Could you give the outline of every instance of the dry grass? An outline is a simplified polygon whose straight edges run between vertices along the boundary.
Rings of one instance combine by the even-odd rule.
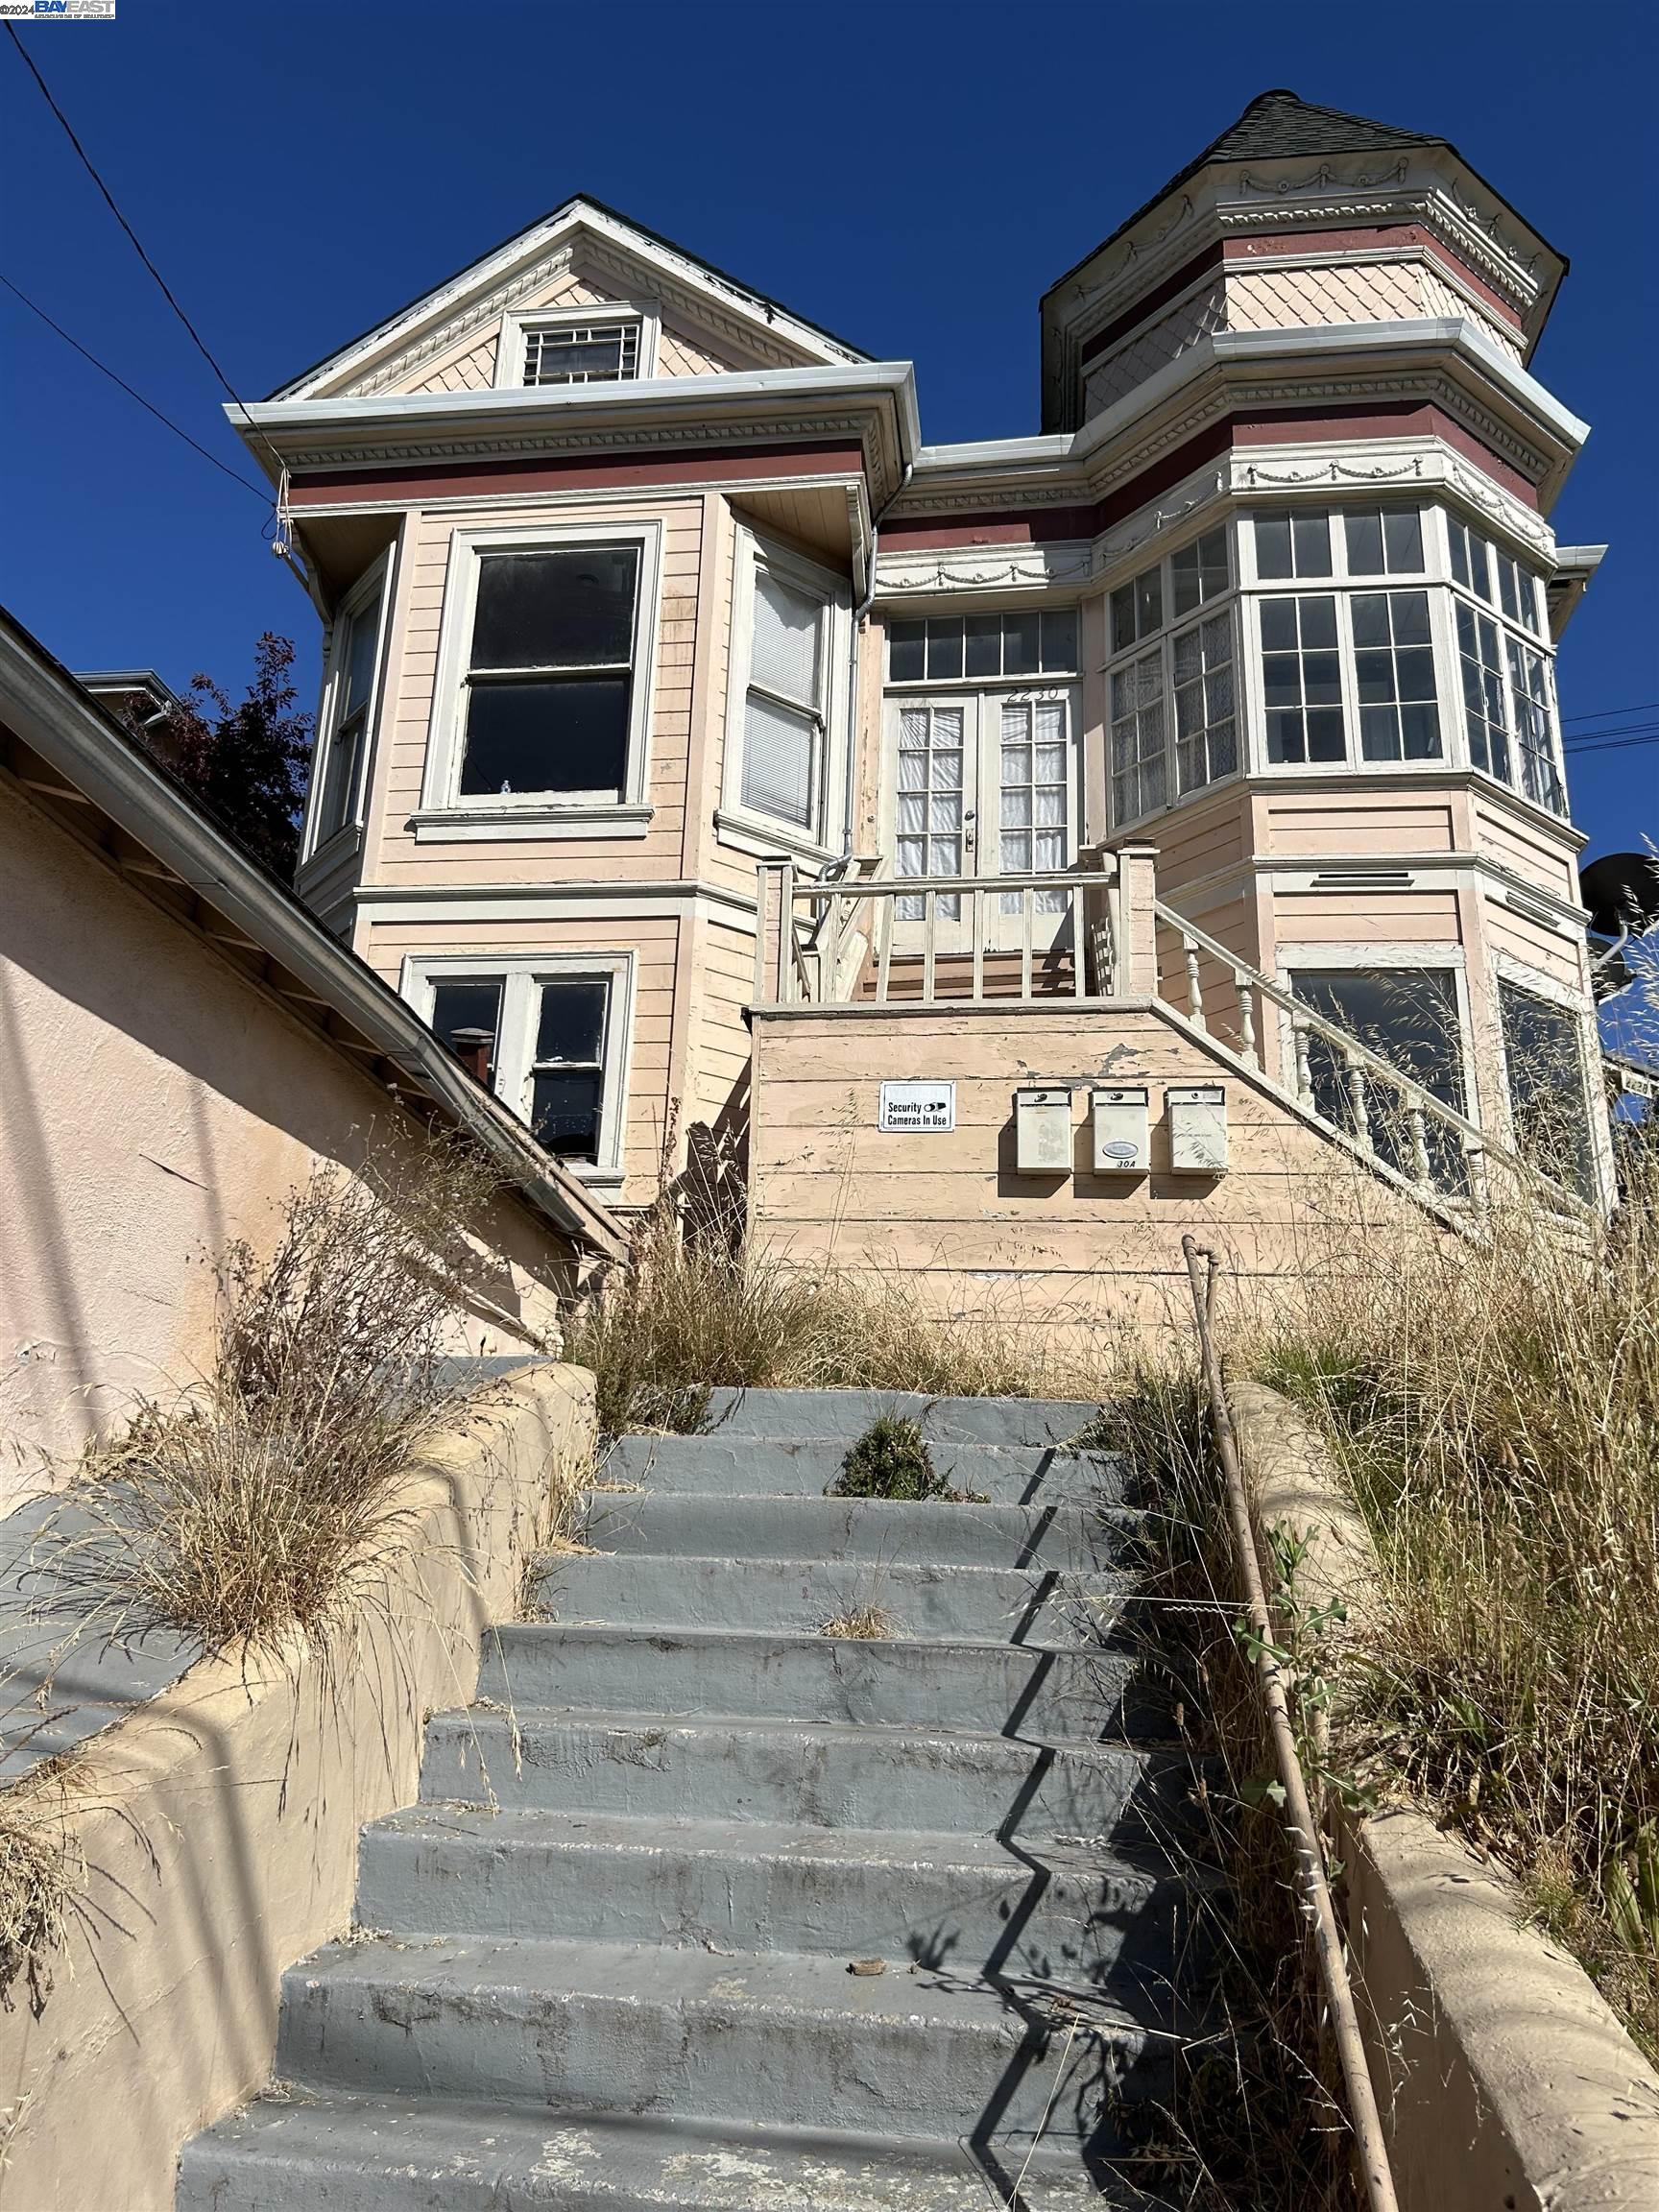
[[[953,1327],[918,1312],[914,1295],[899,1283],[874,1289],[832,1272],[808,1276],[715,1232],[684,1236],[676,1210],[664,1197],[638,1224],[630,1260],[611,1269],[572,1314],[566,1336],[567,1357],[596,1373],[600,1430],[607,1436],[638,1430],[696,1431],[705,1421],[713,1386],[855,1387],[966,1395],[1029,1395],[1034,1378],[1011,1333]]]
[[[52,1986],[55,1961],[62,1948],[84,1884],[85,1866],[65,1812],[65,1777],[57,1769],[38,1772],[0,1800],[0,2006],[12,2010],[14,1985],[24,1981],[32,2012],[38,2019]]]
[[[1514,1867],[1545,1923],[1574,1949],[1650,2053],[1659,2052],[1659,1898],[1653,1874],[1659,1794],[1659,1156],[1650,1138],[1628,1150],[1623,1203],[1611,1225],[1570,1237],[1546,1206],[1514,1194],[1495,1211],[1489,1239],[1472,1243],[1405,1232],[1329,1275],[1315,1326],[1261,1319],[1250,1363],[1314,1411],[1332,1436],[1381,1547],[1386,1610],[1339,1721],[1349,1753],[1377,1783],[1407,1791]]]
[[[124,1435],[89,1450],[68,1488],[61,1524],[36,1549],[60,1605],[76,1605],[90,1630],[111,1635],[136,1624],[163,1624],[196,1638],[204,1650],[278,1644],[296,1624],[319,1638],[348,1611],[369,1564],[397,1531],[397,1495],[414,1454],[455,1406],[439,1355],[469,1260],[461,1231],[494,1188],[492,1174],[472,1154],[436,1139],[413,1151],[371,1161],[358,1180],[323,1170],[288,1199],[276,1249],[263,1264],[242,1244],[224,1255],[215,1358],[200,1388],[179,1407],[144,1406]]]
[[[821,1623],[819,1633],[826,1637],[876,1641],[891,1640],[900,1632],[896,1616],[874,1603],[850,1607]]]

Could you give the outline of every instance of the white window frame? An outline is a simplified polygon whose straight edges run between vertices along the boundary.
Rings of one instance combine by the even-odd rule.
[[[567,1169],[604,1191],[619,1190],[622,1182],[637,958],[635,951],[522,954],[482,950],[438,955],[405,955],[399,980],[399,996],[430,1025],[436,983],[450,981],[501,982],[500,1028],[495,1042],[493,1093],[528,1128],[530,1085],[541,985],[545,982],[603,981],[609,988],[602,1069],[599,1133],[596,1163],[565,1161]]]
[[[1428,970],[1453,971],[1464,1095],[1463,1118],[1480,1128],[1491,1129],[1481,1112],[1474,1017],[1466,948],[1452,940],[1357,942],[1335,943],[1324,940],[1306,945],[1281,941],[1275,950],[1275,979],[1280,989],[1294,998],[1291,977],[1295,973]],[[1298,1087],[1294,1041],[1288,1014],[1279,1011],[1282,1084],[1295,1094]]]
[[[1602,1104],[1600,1070],[1601,1043],[1594,999],[1580,989],[1505,950],[1499,950],[1493,963],[1491,1007],[1493,1036],[1506,1136],[1511,1147],[1516,1143],[1507,1046],[1504,1037],[1499,986],[1505,983],[1575,1019],[1578,1024],[1580,1070],[1590,1149],[1599,1196],[1603,1204],[1610,1203],[1616,1187],[1609,1124]]]
[[[1249,699],[1241,612],[1240,530],[1236,514],[1216,517],[1213,513],[1153,563],[1142,557],[1108,584],[1103,603],[1104,660],[1101,713],[1105,747],[1104,798],[1106,818],[1115,836],[1239,779],[1248,769]],[[1224,774],[1181,792],[1176,730],[1174,654],[1176,639],[1218,617],[1228,622],[1234,686],[1235,766]],[[1154,653],[1160,657],[1165,751],[1165,798],[1159,805],[1118,818],[1115,805],[1112,740],[1113,679]],[[1176,614],[1173,557],[1220,529],[1227,539],[1229,582],[1225,589]],[[1137,585],[1152,567],[1160,572],[1162,625],[1120,650],[1114,650],[1112,601],[1118,591]]]
[[[388,547],[337,605],[325,646],[325,674],[302,831],[301,850],[303,866],[360,838],[386,666],[392,552]],[[320,841],[320,817],[326,772],[340,722],[346,675],[345,657],[336,650],[349,628],[377,600],[376,634],[361,756],[343,824]]]
[[[644,381],[657,374],[661,315],[659,302],[633,300],[574,304],[557,303],[541,309],[527,308],[505,313],[497,344],[493,383],[496,389],[516,389],[544,394]],[[525,386],[526,338],[531,331],[608,324],[633,324],[637,329],[637,367],[633,379],[605,379],[593,386]]]
[[[663,531],[660,518],[621,524],[547,523],[534,528],[479,527],[455,530],[451,535],[421,807],[414,820],[417,840],[644,835],[653,810],[645,804]],[[636,547],[639,555],[625,783],[619,800],[575,793],[460,794],[468,668],[482,560],[492,554],[621,545]]]
[[[1476,520],[1437,500],[1435,534],[1448,600],[1448,632],[1455,681],[1454,690],[1460,758],[1476,775],[1507,793],[1553,824],[1570,823],[1571,809],[1556,685],[1555,654],[1547,620],[1541,581],[1528,566]],[[1476,761],[1468,742],[1455,610],[1460,603],[1493,623],[1497,632],[1510,770],[1508,779]],[[1526,787],[1519,705],[1509,652],[1511,642],[1533,654],[1544,664],[1550,760],[1563,801],[1559,810],[1531,796]],[[1489,559],[1487,574],[1493,589],[1491,599],[1455,578],[1451,560],[1451,528],[1455,523]],[[1507,560],[1533,593],[1535,627],[1509,614],[1503,607],[1501,582],[1493,562]]]
[[[715,820],[723,841],[766,855],[781,851],[821,867],[841,857],[846,830],[846,772],[848,756],[852,601],[848,582],[798,553],[740,525],[737,536],[721,795]],[[748,805],[743,799],[744,750],[752,662],[756,577],[763,571],[825,606],[820,637],[824,681],[823,736],[817,767],[818,818],[812,830]]]

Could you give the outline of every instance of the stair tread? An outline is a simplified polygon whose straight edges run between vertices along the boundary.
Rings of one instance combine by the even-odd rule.
[[[577,1706],[516,1705],[514,1710],[487,1706],[454,1709],[433,1717],[433,1725],[471,1722],[476,1715],[491,1724],[526,1726],[541,1722],[670,1733],[695,1733],[712,1730],[805,1737],[814,1740],[939,1743],[953,1747],[981,1747],[987,1750],[1037,1752],[1045,1748],[1045,1739],[916,1722],[849,1722],[777,1716],[709,1713],[690,1715]],[[1059,1747],[1070,1762],[1185,1754],[1186,1746],[1173,1740],[1139,1736],[1118,1742],[1067,1741]]]
[[[235,2194],[236,2172],[320,2174],[332,2191],[360,2176],[373,2189],[384,2173],[430,2191],[421,2201],[456,2212],[495,2212],[500,2205],[580,2208],[580,2212],[980,2212],[997,2200],[977,2161],[958,2143],[730,2126],[717,2128],[609,2113],[571,2115],[451,2101],[286,2092],[255,2101],[186,2147],[180,2176],[180,2206],[252,2212],[270,2199]],[[1032,2158],[1020,2194],[1031,2212],[1129,2212],[1153,2203],[1123,2181],[1093,2178],[1074,2155],[1043,2148]],[[368,2193],[306,2200],[356,2207],[388,2200]]]
[[[874,1655],[902,1651],[910,1662],[962,1652],[1004,1657],[1011,1652],[1070,1661],[1142,1651],[1141,1640],[1115,1627],[1108,1627],[1089,1646],[1055,1646],[956,1634],[919,1638],[897,1634],[870,1638],[830,1636],[819,1630],[689,1623],[554,1620],[503,1623],[491,1631],[492,1638],[506,1647],[535,1638],[619,1639],[670,1647],[708,1649],[734,1646],[751,1650],[821,1650],[828,1647],[852,1645]]]

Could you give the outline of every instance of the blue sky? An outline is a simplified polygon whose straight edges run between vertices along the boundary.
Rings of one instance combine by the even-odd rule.
[[[1595,731],[1611,710],[1658,703],[1654,257],[1649,140],[1658,13],[1647,5],[1448,1],[1417,12],[1321,6],[929,5],[577,7],[554,0],[439,7],[422,0],[119,0],[115,24],[23,26],[21,34],[146,246],[243,395],[258,397],[569,195],[591,192],[878,355],[915,360],[928,441],[1029,433],[1038,426],[1038,296],[1267,86],[1449,137],[1574,263],[1534,368],[1595,432],[1554,513],[1560,538],[1613,547],[1562,650],[1561,691],[1569,731]],[[296,638],[307,705],[315,688],[317,624],[306,600],[263,543],[261,504],[171,437],[0,290],[1,597],[71,666],[156,665],[177,686],[202,666],[239,691],[263,628]],[[0,39],[0,272],[229,465],[256,475],[222,420],[217,387],[84,174],[8,41]],[[1575,811],[1596,854],[1659,834],[1659,746],[1584,754],[1571,769]]]

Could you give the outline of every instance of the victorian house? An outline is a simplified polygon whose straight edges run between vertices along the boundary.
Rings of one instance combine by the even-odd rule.
[[[1482,1202],[1493,1162],[1521,1152],[1569,1194],[1599,1202],[1609,1169],[1552,655],[1602,548],[1558,545],[1549,516],[1587,428],[1528,371],[1565,260],[1447,141],[1269,92],[1043,296],[1042,434],[928,445],[914,367],[878,359],[606,207],[577,197],[288,384],[239,426],[279,491],[329,644],[301,894],[604,1201],[627,1211],[710,1136],[745,1166],[756,1230],[798,1254],[929,1277],[961,1308],[1014,1279],[1064,1304],[1087,1282],[1167,1279],[1181,1225],[1204,1217],[1246,1266],[1274,1267],[1296,1178],[1334,1161],[1450,1219]]]

